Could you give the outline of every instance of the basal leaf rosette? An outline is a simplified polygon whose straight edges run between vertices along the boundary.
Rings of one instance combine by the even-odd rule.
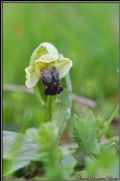
[[[62,54],[59,53],[55,46],[50,43],[46,42],[45,42],[43,43],[42,43],[36,48],[32,54],[30,59],[30,63],[28,67],[26,68],[25,69],[26,75],[26,79],[25,84],[28,88],[32,88],[37,84],[41,77],[44,70],[50,70],[52,66],[53,67],[56,67],[59,73],[60,79],[64,78],[69,72],[69,71],[72,66],[72,62],[69,58],[65,58]]]

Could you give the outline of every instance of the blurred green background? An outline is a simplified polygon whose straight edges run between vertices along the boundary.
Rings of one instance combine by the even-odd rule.
[[[25,79],[25,74],[24,70],[28,65],[31,54],[36,47],[42,42],[47,41],[53,43],[63,55],[73,60],[74,65],[71,71],[71,76],[73,89],[73,93],[87,97],[96,101],[98,105],[95,110],[97,114],[108,117],[115,108],[118,102],[118,58],[119,54],[118,41],[119,5],[115,3],[3,3],[3,84],[8,84],[24,85]],[[42,110],[34,95],[19,93],[7,92],[3,92],[3,128],[7,130],[17,130],[21,128],[23,132],[27,127],[38,126],[42,119]],[[78,105],[77,110],[82,110]]]

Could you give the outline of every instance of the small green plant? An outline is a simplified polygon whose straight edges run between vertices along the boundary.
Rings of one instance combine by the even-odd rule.
[[[72,66],[72,62],[69,58],[65,58],[62,54],[61,55],[55,47],[55,46],[50,43],[41,43],[34,51],[32,54],[30,61],[30,65],[25,69],[27,79],[25,83],[28,88],[34,87],[34,90],[37,97],[40,103],[40,106],[43,106],[44,115],[43,122],[54,122],[58,127],[58,137],[61,137],[69,119],[71,114],[71,103],[72,105],[71,93],[72,89],[71,82],[69,74],[69,71]],[[60,85],[61,83],[62,87]]]
[[[107,135],[111,129],[111,124],[118,111],[118,107],[112,114],[108,121],[98,118],[91,112],[86,115],[71,115],[72,101],[71,95],[72,91],[72,87],[69,72],[72,66],[72,62],[69,58],[65,58],[51,43],[41,43],[34,51],[31,57],[29,66],[25,69],[26,75],[26,81],[25,83],[28,88],[34,88],[34,91],[43,110],[43,119],[37,128],[28,128],[24,134],[4,131],[3,134],[3,143],[4,177],[9,178],[16,178],[40,180],[66,180],[94,177],[98,178],[111,176],[117,178],[118,176],[118,137],[114,137],[114,133],[108,140]],[[60,144],[60,141],[71,117],[73,124],[72,135],[73,141],[68,145]]]
[[[116,147],[118,143],[118,137],[113,137],[109,138],[108,140],[106,136],[108,132],[109,133],[112,120],[118,111],[118,106],[116,109],[108,120],[106,121],[96,118],[92,112],[91,112],[86,116],[84,117],[75,115],[74,118],[74,126],[73,137],[75,142],[77,143],[78,147],[76,150],[75,155],[76,159],[78,160],[77,165],[78,168],[82,167],[81,171],[75,173],[79,175],[78,178],[84,178],[93,177],[100,178],[111,177],[115,178],[120,176],[118,171],[119,167],[118,158],[118,147]]]

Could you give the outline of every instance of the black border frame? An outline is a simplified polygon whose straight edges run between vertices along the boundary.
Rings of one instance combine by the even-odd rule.
[[[2,143],[3,139],[2,140],[3,136],[2,132],[3,128],[2,119],[3,112],[2,108],[3,102],[3,93],[2,95],[3,89],[3,71],[2,73],[3,69],[3,63],[2,65],[3,57],[3,48],[2,50],[3,46],[3,4],[6,3],[50,3],[48,4],[53,3],[113,3],[111,4],[116,3],[119,5],[119,64],[118,62],[119,66],[119,74],[118,72],[119,79],[118,86],[119,84],[118,88],[119,86],[118,90],[119,94],[119,170],[120,168],[120,1],[1,1],[1,181],[2,179],[4,180],[2,177],[3,170],[2,169],[2,157],[3,153],[2,155],[3,141]],[[119,173],[119,178],[95,178],[83,179],[79,179],[84,181],[91,180],[101,181],[104,180],[102,181],[110,180],[108,181],[120,180],[120,170]],[[7,181],[18,181],[16,180],[20,181],[24,181],[21,179],[10,180],[6,179],[8,180],[5,179]]]

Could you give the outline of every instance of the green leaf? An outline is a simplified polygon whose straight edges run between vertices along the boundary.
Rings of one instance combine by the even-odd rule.
[[[64,170],[65,170],[64,176],[65,174],[67,179],[68,178],[70,178],[68,177],[72,178],[70,177],[74,170],[74,167],[76,164],[77,163],[75,159],[72,155],[65,155],[65,156],[61,162],[63,169]]]
[[[92,176],[98,178],[107,178],[105,177],[118,178],[119,176],[119,160],[118,155],[115,148],[112,147],[108,149],[102,149],[102,150],[98,157],[96,158],[90,157],[86,157],[86,167],[87,175],[85,176],[89,177]]]
[[[99,138],[106,134],[110,127],[113,120],[117,113],[119,109],[119,105],[115,110],[110,117],[107,122],[104,123],[103,127],[99,132],[97,137]]]
[[[55,123],[56,125],[57,123],[58,129],[58,140],[61,137],[66,127],[71,116],[72,100],[72,87],[71,82],[70,75],[68,74],[63,81],[64,86],[63,84],[64,89],[63,93],[59,94],[61,95],[55,96],[57,97],[53,100],[51,105],[52,109],[52,114],[51,121]]]
[[[78,142],[79,146],[83,148],[85,152],[89,153],[90,152],[94,154],[97,154],[99,151],[99,146],[98,141],[96,137],[97,127],[96,121],[92,114],[91,113],[86,117],[88,118],[78,117],[76,114],[74,117],[74,126],[75,124],[74,137],[75,141]]]
[[[56,142],[57,138],[56,140],[58,133],[58,129],[56,125],[50,122],[46,123],[45,123],[41,125],[38,132],[38,136],[36,138],[36,142],[39,147],[39,150],[43,153],[48,153],[55,148],[57,141]]]
[[[3,169],[4,167],[3,172],[4,170],[3,176],[7,176],[10,175],[16,171],[24,167],[29,165],[30,163],[30,161],[22,160],[4,160],[3,163]]]
[[[18,160],[35,161],[39,161],[43,155],[38,152],[38,148],[36,144],[31,140],[25,139],[25,136],[23,134],[12,132],[7,131],[3,131],[3,159],[8,160]]]
[[[35,128],[30,128],[26,130],[25,136],[25,140],[29,141],[27,140],[32,141],[34,142],[35,141],[38,134],[38,130]]]
[[[44,89],[43,85],[39,80],[38,84],[34,87],[34,92],[41,106],[45,106],[45,100],[44,102],[45,96],[43,94]]]

